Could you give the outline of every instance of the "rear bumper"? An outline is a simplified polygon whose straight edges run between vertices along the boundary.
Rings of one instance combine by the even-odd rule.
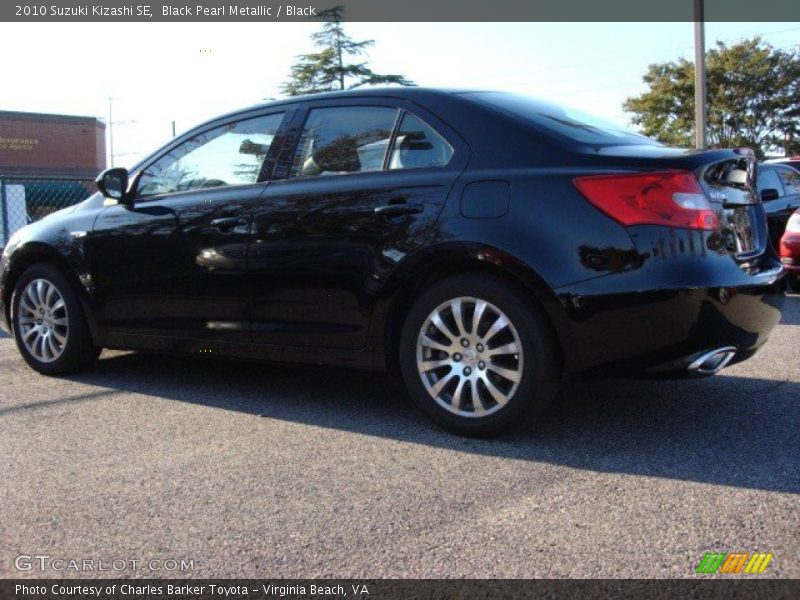
[[[775,260],[774,266],[755,275],[749,275],[738,269],[730,278],[729,285],[696,286],[688,275],[685,287],[662,287],[649,274],[649,289],[636,273],[611,275],[557,290],[556,301],[560,315],[556,321],[567,369],[574,373],[617,375],[638,375],[691,374],[688,367],[701,355],[720,349],[733,347],[736,351],[726,364],[734,364],[752,356],[768,339],[771,332],[780,320],[784,297],[784,271]],[[667,281],[674,286],[675,280]]]

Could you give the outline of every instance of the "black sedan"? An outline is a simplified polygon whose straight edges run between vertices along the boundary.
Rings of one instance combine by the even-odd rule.
[[[777,249],[789,219],[800,206],[800,173],[791,167],[776,163],[760,163],[758,167],[757,188],[767,214],[770,237],[773,244]]]
[[[768,164],[776,164],[788,166],[796,170],[800,171],[800,156],[790,156],[784,158],[770,159],[764,162]]]
[[[215,119],[178,138],[129,170],[111,168],[98,179],[100,194],[20,230],[8,243],[0,264],[0,313],[29,366],[51,376],[89,367],[102,347],[388,369],[403,379],[412,399],[441,426],[466,435],[491,435],[535,417],[553,400],[565,376],[602,373],[708,375],[754,354],[779,320],[783,269],[768,239],[766,214],[755,189],[755,158],[749,150],[690,151],[673,149],[570,110],[515,94],[407,88],[336,93],[275,102]]]

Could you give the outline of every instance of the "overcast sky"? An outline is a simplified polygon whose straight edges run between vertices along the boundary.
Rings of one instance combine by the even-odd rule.
[[[279,87],[296,55],[313,50],[308,35],[321,26],[315,23],[86,23],[0,23],[0,109],[87,115],[107,118],[109,97],[113,97],[116,165],[129,165],[170,138],[173,119],[179,132],[216,115],[280,95]],[[692,56],[693,23],[346,23],[347,32],[356,39],[375,38],[376,44],[368,54],[375,72],[403,74],[420,85],[513,90],[567,104],[620,123],[629,119],[620,107],[626,97],[643,92],[641,78],[650,63]],[[717,40],[732,42],[758,34],[777,47],[789,48],[800,40],[800,23],[707,23],[707,45]]]

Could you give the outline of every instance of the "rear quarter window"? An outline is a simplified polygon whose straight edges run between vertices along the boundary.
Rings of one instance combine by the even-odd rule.
[[[475,102],[523,121],[531,123],[538,127],[580,143],[602,146],[613,145],[638,145],[661,146],[659,142],[623,127],[577,110],[518,94],[498,92],[473,92],[464,94],[465,97]]]

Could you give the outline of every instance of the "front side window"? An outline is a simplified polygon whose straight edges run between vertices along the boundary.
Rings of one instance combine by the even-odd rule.
[[[291,177],[301,177],[375,171],[382,169],[397,115],[397,109],[379,107],[340,107],[314,109],[309,112],[293,161]]]
[[[453,154],[453,149],[442,136],[416,116],[406,112],[403,119],[394,144],[389,164],[389,169],[402,169],[446,166]]]
[[[786,195],[800,195],[800,172],[796,171],[792,168],[782,167],[777,169],[779,175],[786,193]]]
[[[767,189],[776,189],[781,197],[783,193],[782,187],[775,169],[763,169],[758,172],[757,181],[757,188],[759,193],[760,193]]]
[[[147,167],[141,174],[137,188],[137,196],[144,197],[199,189],[252,184],[258,181],[262,165],[283,118],[283,112],[231,123],[202,133],[181,144]]]

